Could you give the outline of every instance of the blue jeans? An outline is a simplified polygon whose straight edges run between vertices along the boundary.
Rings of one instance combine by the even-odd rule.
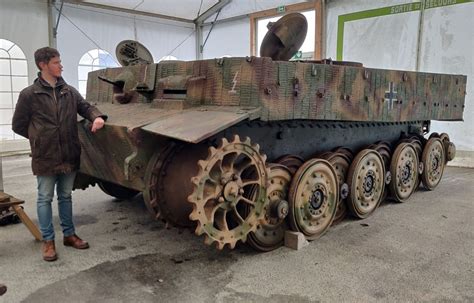
[[[74,224],[72,218],[72,190],[76,173],[76,172],[65,174],[61,174],[50,176],[37,176],[38,189],[37,208],[37,212],[40,228],[42,234],[43,240],[54,240],[55,236],[52,218],[52,206],[51,206],[54,195],[54,189],[56,185],[56,189],[58,200],[58,209],[60,221],[63,233],[65,237],[70,236],[75,234]]]

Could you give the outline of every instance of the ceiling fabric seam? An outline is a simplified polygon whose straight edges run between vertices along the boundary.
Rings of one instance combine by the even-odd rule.
[[[70,3],[65,2],[64,5],[70,8],[90,12],[92,12],[100,14],[108,15],[121,18],[132,19],[136,16],[136,19],[141,21],[158,24],[177,27],[185,28],[194,30],[194,24],[191,24],[188,26],[173,24],[174,23],[181,23],[186,24],[186,23],[179,21],[169,21],[170,23],[165,22],[161,21],[154,21],[141,18],[142,16],[138,14],[135,15],[130,13],[124,13],[126,12],[122,13],[130,16],[125,16],[123,15],[106,12],[103,11],[107,9],[100,9],[100,11],[86,7],[78,7],[78,5]],[[153,18],[151,16],[147,18]],[[156,17],[156,19],[161,19],[157,17]]]

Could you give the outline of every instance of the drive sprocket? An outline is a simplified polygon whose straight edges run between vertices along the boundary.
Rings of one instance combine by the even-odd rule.
[[[239,240],[245,242],[249,233],[257,229],[257,225],[265,213],[266,194],[268,178],[268,172],[265,164],[266,156],[260,153],[260,148],[258,144],[252,145],[249,137],[242,140],[236,134],[231,142],[223,137],[220,144],[217,148],[210,146],[207,159],[198,161],[199,173],[191,179],[195,189],[188,197],[188,201],[193,204],[193,209],[189,217],[192,220],[197,222],[195,233],[199,235],[205,234],[205,243],[210,245],[215,241],[218,249],[223,249],[226,244],[232,249]]]

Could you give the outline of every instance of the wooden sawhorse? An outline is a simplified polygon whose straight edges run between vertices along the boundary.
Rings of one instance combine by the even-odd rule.
[[[7,208],[7,209],[11,207],[15,212],[18,216],[22,222],[28,229],[35,238],[36,240],[40,241],[42,240],[42,236],[38,228],[31,220],[24,211],[20,205],[25,202],[16,198],[12,196],[0,191],[0,209]]]

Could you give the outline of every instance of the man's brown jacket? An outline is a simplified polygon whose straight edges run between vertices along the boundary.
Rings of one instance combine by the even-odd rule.
[[[78,136],[77,123],[77,114],[91,121],[98,117],[108,118],[95,107],[86,102],[75,88],[68,85],[62,78],[58,79],[55,88],[39,76],[32,85],[21,91],[12,120],[12,128],[14,132],[29,139],[31,148],[33,174],[43,176],[71,172],[79,169],[81,148]]]

